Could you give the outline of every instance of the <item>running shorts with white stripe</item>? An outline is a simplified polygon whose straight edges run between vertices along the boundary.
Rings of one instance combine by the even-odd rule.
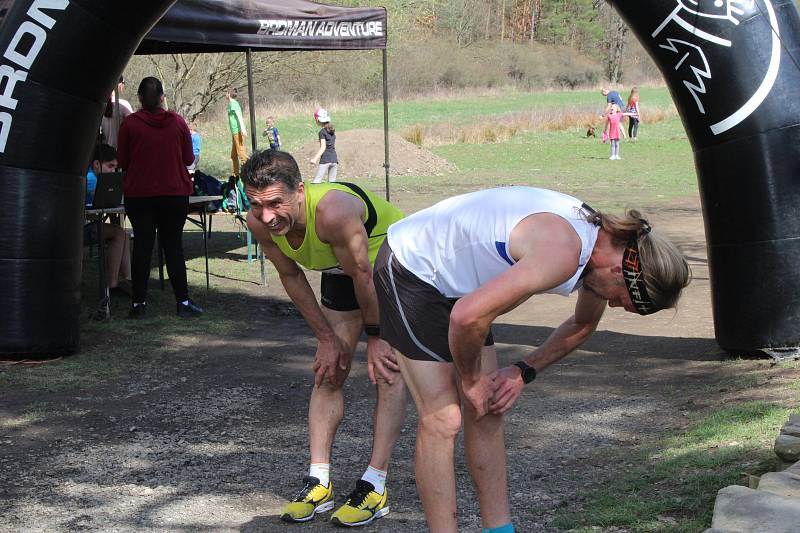
[[[383,244],[376,258],[373,277],[380,308],[381,337],[397,350],[410,359],[446,362],[453,362],[448,343],[449,317],[453,307],[457,299],[448,299],[433,286],[421,280],[402,265],[393,254],[387,240]],[[490,329],[484,345],[489,346],[494,344],[493,336]]]

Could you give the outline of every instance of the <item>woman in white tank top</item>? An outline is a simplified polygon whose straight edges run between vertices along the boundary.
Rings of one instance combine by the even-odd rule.
[[[675,305],[690,276],[686,261],[672,244],[655,234],[637,211],[630,210],[622,217],[597,213],[579,200],[557,192],[527,187],[508,187],[471,193],[445,200],[393,224],[375,265],[374,281],[380,304],[381,336],[391,344],[419,413],[416,461],[416,480],[430,530],[457,532],[453,449],[464,417],[466,454],[479,499],[483,528],[513,533],[508,498],[502,414],[512,407],[524,388],[543,369],[579,347],[596,328],[606,307],[621,307],[632,313],[647,314]],[[499,371],[490,328],[495,319],[538,293],[568,294],[578,289],[575,311],[537,350],[521,361]]]

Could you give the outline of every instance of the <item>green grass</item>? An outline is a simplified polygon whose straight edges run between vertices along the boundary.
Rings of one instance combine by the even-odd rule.
[[[557,518],[557,526],[567,529],[594,526],[612,526],[629,528],[633,531],[694,532],[709,527],[714,499],[718,490],[728,485],[744,483],[746,474],[759,475],[773,467],[774,459],[770,444],[790,413],[785,407],[753,400],[699,416],[685,433],[643,447],[633,457],[619,458],[632,466],[624,475],[616,476],[600,490],[584,495],[587,500],[582,509],[563,510]]]
[[[0,430],[10,430],[31,425],[44,419],[49,415],[50,405],[46,402],[37,401],[28,405],[22,413],[15,417],[6,417],[0,418]]]
[[[672,119],[641,128],[640,143],[621,143],[622,161],[609,161],[609,145],[583,138],[578,130],[562,132],[533,132],[517,136],[504,143],[477,145],[457,144],[435,148],[433,152],[447,159],[457,166],[464,179],[456,182],[511,184],[526,184],[557,189],[564,192],[577,194],[584,191],[597,190],[601,196],[613,196],[604,192],[616,191],[614,197],[625,204],[632,198],[649,203],[658,203],[697,192],[697,181],[691,151],[679,120]],[[625,205],[599,205],[617,208]]]
[[[545,109],[554,111],[586,108],[595,110],[599,113],[604,107],[604,97],[595,90],[543,92],[526,92],[512,91],[473,97],[389,101],[389,130],[396,132],[416,124],[434,125],[438,123],[447,123],[455,126],[495,121],[504,115],[528,111]],[[202,169],[206,172],[219,177],[227,176],[231,172],[230,153],[231,142],[227,124],[222,118],[202,122],[197,126],[203,136]],[[276,124],[280,130],[284,149],[291,152],[303,145],[316,139],[318,129],[311,117],[313,110],[310,106],[307,113],[283,116],[277,110],[268,111],[276,116]],[[338,131],[367,128],[383,129],[383,106],[380,101],[331,111],[334,124]],[[642,88],[642,104],[651,108],[668,108],[673,104],[668,91],[665,87]],[[266,115],[257,117],[257,131],[260,147],[266,145],[260,131],[264,129]],[[681,136],[684,131],[677,120]],[[246,111],[245,120],[249,122],[249,116]],[[246,145],[250,146],[249,135]]]

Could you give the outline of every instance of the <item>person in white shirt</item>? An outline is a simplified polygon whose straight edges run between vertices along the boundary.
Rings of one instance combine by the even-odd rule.
[[[112,92],[107,101],[103,116],[101,122],[101,132],[103,142],[117,149],[117,140],[119,128],[123,120],[133,113],[133,109],[129,101],[120,98],[125,86],[124,76],[120,76],[117,87],[115,92]]]
[[[407,385],[415,401],[419,416],[415,465],[417,486],[431,532],[457,532],[456,497],[453,452],[463,417],[466,460],[478,493],[484,532],[513,532],[509,507],[502,414],[513,406],[525,386],[540,372],[581,345],[597,327],[606,306],[623,308],[628,312],[646,314],[675,306],[690,277],[689,265],[674,245],[656,233],[635,209],[621,217],[597,212],[573,197],[543,189],[516,186],[479,191],[447,199],[393,224],[375,263],[374,277],[381,318],[381,337],[392,346]],[[497,318],[538,293],[568,294],[579,291],[574,313],[525,359],[498,371],[491,326]]]

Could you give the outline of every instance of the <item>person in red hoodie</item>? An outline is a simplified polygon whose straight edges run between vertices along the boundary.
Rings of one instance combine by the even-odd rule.
[[[164,94],[161,81],[154,77],[146,77],[139,83],[138,94],[142,108],[125,119],[120,128],[118,138],[118,164],[125,169],[124,186],[125,208],[135,234],[132,261],[133,299],[130,314],[131,318],[144,318],[147,313],[146,295],[151,265],[151,257],[157,229],[165,255],[167,269],[177,304],[177,315],[182,316],[196,316],[204,312],[189,299],[186,270],[182,244],[182,233],[188,210],[188,198],[194,188],[186,167],[193,162],[194,157],[189,129],[182,117],[163,108]]]

